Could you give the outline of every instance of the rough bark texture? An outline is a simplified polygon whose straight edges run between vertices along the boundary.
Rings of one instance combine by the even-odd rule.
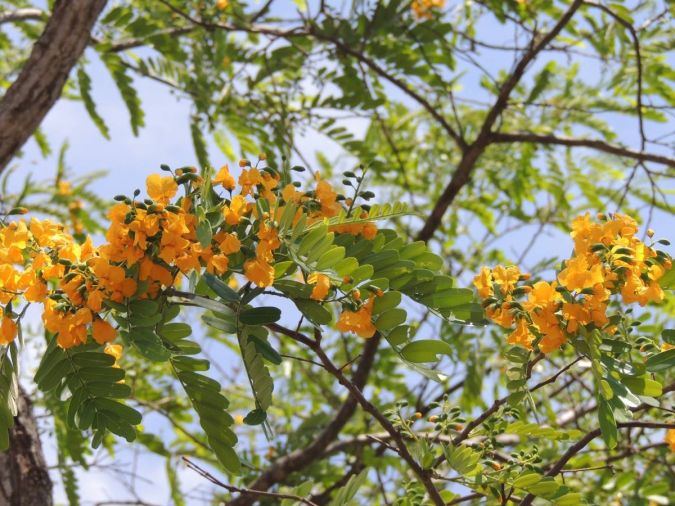
[[[82,54],[90,39],[92,28],[107,0],[57,0],[44,31],[32,49],[31,53],[19,75],[0,101],[0,173],[4,170],[11,159],[34,132],[61,94],[70,72]],[[19,412],[10,434],[10,447],[8,451],[0,454],[0,506],[49,506],[53,504],[51,482],[43,454],[38,431],[30,400],[22,389],[19,401]],[[2,21],[12,21],[8,18]]]
[[[96,20],[106,3],[106,0],[57,0],[43,33],[33,47],[29,57],[16,80],[10,87],[0,102],[0,173],[4,170],[12,158],[34,132],[61,94],[64,85],[72,68],[80,57],[89,41],[92,28]]]
[[[52,492],[52,485],[43,454],[37,426],[32,408],[32,404],[25,391],[21,388],[18,405],[18,415],[15,419],[15,424],[10,433],[10,447],[6,452],[0,453],[0,506],[49,506],[53,505]]]

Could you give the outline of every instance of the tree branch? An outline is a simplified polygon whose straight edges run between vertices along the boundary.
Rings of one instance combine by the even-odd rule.
[[[553,477],[560,473],[569,460],[571,459],[590,443],[592,440],[601,435],[601,430],[598,428],[588,433],[576,443],[570,447],[556,463],[549,470],[545,476]],[[625,423],[618,423],[617,428],[632,428],[636,427],[647,428],[675,428],[675,423],[643,422],[629,422]],[[527,506],[531,505],[536,496],[529,494],[521,501],[521,506]]]
[[[224,483],[205,470],[195,464],[187,458],[183,456],[183,460],[187,466],[212,483],[231,492],[236,492],[247,496],[258,497],[258,496],[274,498],[278,500],[283,499],[289,499],[295,501],[300,502],[309,506],[318,506],[313,502],[305,498],[295,495],[289,494],[275,493],[238,487]]]
[[[572,147],[584,147],[623,157],[629,158],[644,162],[652,162],[665,165],[671,167],[675,167],[675,159],[661,155],[634,150],[624,147],[611,144],[601,140],[585,139],[555,136],[556,135],[541,135],[533,133],[523,132],[512,133],[501,132],[492,134],[491,142],[496,143],[533,143],[543,145],[556,145]]]
[[[337,437],[342,429],[353,415],[356,410],[357,400],[350,394],[340,408],[333,419],[312,443],[301,449],[294,451],[278,460],[260,475],[255,481],[247,486],[252,490],[267,490],[275,484],[284,481],[288,475],[302,469],[324,455],[326,449]],[[356,388],[361,389],[365,386],[372,367],[377,349],[381,338],[378,334],[365,343],[358,367],[353,376],[352,381]],[[272,324],[267,327],[273,331],[287,335],[292,334],[294,338],[305,344],[310,341],[308,337],[304,335],[276,324]],[[253,503],[253,497],[249,494],[243,494],[229,502],[229,506],[247,506]],[[315,342],[311,341],[312,347]]]
[[[348,389],[351,394],[366,412],[370,413],[390,435],[392,439],[396,444],[396,449],[400,457],[407,462],[412,471],[415,473],[424,486],[431,500],[438,506],[444,506],[445,503],[433,482],[429,470],[423,469],[409,451],[405,443],[405,439],[384,414],[381,413],[376,406],[366,399],[360,389],[345,377],[341,370],[335,366],[325,353],[320,345],[318,340],[313,347],[313,349],[325,367],[338,381],[342,385]]]
[[[36,8],[23,8],[15,10],[0,12],[0,25],[6,23],[18,21],[40,20],[44,18],[46,14],[44,11]]]
[[[465,151],[450,181],[440,196],[417,237],[418,240],[428,241],[440,225],[443,217],[448,208],[452,203],[461,189],[468,183],[470,174],[479,158],[492,141],[492,129],[497,119],[507,107],[510,94],[523,76],[528,66],[545,47],[560,33],[583,3],[583,0],[575,0],[568,9],[549,32],[539,40],[533,40],[529,49],[523,56],[502,86],[495,102],[487,114],[476,139]]]
[[[0,172],[2,172],[12,158],[35,131],[61,94],[64,85],[71,70],[82,54],[89,40],[92,27],[106,3],[106,0],[60,0],[55,3],[53,11],[40,38],[35,43],[29,57],[17,78],[9,88],[0,102]]]

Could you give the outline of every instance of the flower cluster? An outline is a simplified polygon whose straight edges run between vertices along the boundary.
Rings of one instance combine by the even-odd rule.
[[[493,269],[484,266],[473,281],[484,303],[487,317],[504,328],[516,327],[507,339],[509,343],[531,349],[535,343],[542,352],[547,353],[559,348],[568,338],[578,333],[581,327],[602,329],[611,335],[615,330],[607,315],[608,304],[614,294],[628,304],[637,303],[643,306],[651,302],[662,302],[664,295],[658,281],[672,266],[670,256],[637,238],[638,226],[632,218],[619,214],[598,216],[598,221],[593,221],[588,213],[575,219],[571,224],[574,249],[572,257],[565,261],[554,282],[538,281],[532,284],[524,283],[530,275],[520,273],[519,268],[498,266]],[[653,231],[649,230],[647,234],[651,239]],[[523,301],[515,300],[526,295]]]
[[[375,299],[375,295],[380,297],[381,293],[370,294],[367,302],[354,311],[346,310],[342,312],[336,326],[341,332],[353,332],[362,337],[367,338],[371,337],[376,333],[376,328],[372,321],[372,313]],[[354,295],[356,299],[361,299],[358,293]]]
[[[172,170],[163,166],[168,175],[152,174],[146,181],[148,199],[139,200],[137,190],[132,198],[118,195],[108,214],[110,221],[105,243],[96,248],[89,236],[80,244],[62,225],[46,220],[0,220],[0,305],[0,345],[10,343],[17,334],[17,322],[22,312],[14,309],[22,302],[44,304],[43,318],[45,329],[57,335],[57,343],[65,348],[85,343],[91,337],[101,345],[115,340],[117,331],[107,320],[109,311],[117,304],[125,304],[130,298],[155,299],[186,276],[208,272],[225,279],[238,272],[259,288],[271,286],[275,278],[275,257],[281,245],[277,223],[290,203],[297,207],[294,224],[303,217],[310,224],[351,210],[352,203],[336,192],[328,182],[317,178],[315,189],[307,192],[298,191],[299,183],[280,184],[282,176],[273,169],[257,167],[266,159],[262,154],[256,166],[245,160],[240,161],[241,173],[236,181],[226,165],[206,180],[193,168]],[[307,273],[307,283],[313,286],[311,298],[318,301],[325,300],[331,291],[331,280],[325,273]],[[375,225],[366,221],[332,226],[333,231],[373,238],[377,232]],[[374,327],[355,323],[359,316],[343,325],[345,330],[352,330],[365,337],[373,336]],[[370,300],[353,314],[369,315],[373,305]],[[107,347],[119,359],[120,349]],[[179,187],[184,187],[184,195],[178,197]]]
[[[419,19],[430,19],[432,16],[433,10],[441,8],[445,6],[445,0],[413,0],[411,7],[416,18]]]

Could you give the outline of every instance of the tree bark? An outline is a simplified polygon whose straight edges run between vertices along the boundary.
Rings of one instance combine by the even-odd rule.
[[[53,505],[52,492],[52,484],[43,454],[37,425],[33,412],[32,403],[24,390],[21,387],[18,404],[18,414],[15,418],[15,425],[10,431],[10,447],[6,452],[0,453],[0,506],[49,506]]]
[[[33,47],[29,57],[17,78],[0,101],[0,173],[4,170],[12,158],[35,131],[61,94],[70,72],[82,54],[90,39],[90,33],[107,0],[57,0],[44,31]]]
[[[106,0],[56,0],[53,11],[40,37],[34,45],[29,57],[17,78],[0,101],[0,173],[4,170],[13,157],[34,132],[60,96],[70,73],[89,42],[94,24],[106,4]],[[43,454],[36,421],[32,409],[32,404],[25,391],[21,390],[19,400],[18,415],[10,432],[10,449],[0,455],[0,506],[51,506],[53,502],[51,481]]]

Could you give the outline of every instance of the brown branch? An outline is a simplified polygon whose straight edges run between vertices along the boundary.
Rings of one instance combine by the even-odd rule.
[[[107,52],[119,52],[147,45],[151,38],[159,36],[164,36],[175,37],[191,33],[195,31],[195,27],[175,27],[158,31],[142,37],[125,39],[117,41],[102,41],[92,38],[92,44],[102,44]]]
[[[447,503],[447,506],[458,504],[460,504],[464,502],[467,502],[484,497],[484,495],[479,493],[474,493],[454,499]]]
[[[340,40],[313,29],[310,33],[317,39],[332,43],[337,49],[346,54],[353,57],[367,66],[378,75],[388,81],[423,107],[441,126],[463,151],[467,148],[466,142],[460,134],[454,129],[440,112],[437,107],[432,104],[423,96],[405,83],[404,81],[388,72],[377,63],[352,47],[344,43]]]
[[[476,140],[465,149],[462,157],[448,184],[440,196],[417,237],[418,240],[428,241],[438,228],[445,213],[454,200],[461,189],[468,183],[470,175],[478,159],[492,141],[492,130],[496,121],[507,107],[510,95],[523,76],[527,68],[540,52],[560,33],[583,3],[583,0],[574,0],[568,9],[549,32],[537,41],[533,40],[529,49],[523,56],[501,87],[495,103],[488,112]]]
[[[601,140],[564,137],[552,135],[541,135],[527,132],[505,133],[500,132],[493,134],[491,142],[496,143],[514,143],[518,142],[527,143],[532,143],[544,145],[556,145],[572,147],[584,147],[644,162],[652,162],[665,165],[671,167],[675,167],[675,159],[661,155],[634,150],[621,146],[614,145]]]
[[[569,460],[570,460],[584,448],[594,439],[601,435],[601,430],[598,428],[588,433],[581,439],[567,450],[563,455],[549,470],[545,476],[553,477],[560,473]],[[628,422],[616,424],[618,428],[633,428],[637,427],[644,428],[675,428],[675,424],[671,423],[647,422]],[[535,498],[533,494],[528,494],[521,503],[521,506],[530,506]]]
[[[46,12],[36,8],[21,8],[10,11],[4,11],[0,12],[0,24],[18,21],[40,20],[46,17]]]
[[[357,402],[350,394],[344,402],[333,419],[312,443],[301,449],[294,451],[278,460],[261,474],[255,481],[247,486],[252,490],[267,490],[275,484],[284,481],[288,475],[304,468],[324,455],[326,448],[336,439],[340,432],[356,411]],[[353,385],[360,389],[364,387],[371,370],[381,337],[377,335],[365,343],[358,366],[352,378]],[[314,347],[314,342],[302,334],[276,324],[272,324],[267,327],[274,332],[278,332],[293,338],[305,344],[309,341]],[[229,506],[243,506],[253,504],[252,495],[242,495],[229,502]]]
[[[441,506],[445,504],[438,490],[435,486],[432,480],[432,473],[428,470],[422,468],[409,451],[406,445],[403,435],[396,429],[388,418],[380,412],[378,408],[368,400],[357,386],[346,378],[340,369],[335,366],[325,353],[320,345],[320,341],[317,339],[313,349],[329,373],[335,377],[341,385],[348,389],[351,395],[366,412],[371,414],[390,435],[392,439],[396,444],[396,450],[400,457],[407,462],[408,465],[417,476],[424,486],[430,498],[436,506]]]
[[[238,487],[224,483],[208,472],[195,464],[187,458],[183,456],[182,460],[186,463],[187,467],[193,470],[213,484],[232,492],[241,493],[239,494],[255,497],[267,497],[274,498],[278,500],[283,499],[288,499],[306,504],[309,506],[318,506],[313,502],[305,498],[291,494],[275,493],[258,490],[253,490],[246,488]]]
[[[424,96],[398,77],[393,75],[377,63],[355,48],[328,34],[319,31],[312,27],[287,30],[281,30],[265,26],[255,25],[238,25],[227,23],[211,22],[196,18],[165,0],[159,0],[170,10],[190,22],[209,30],[224,30],[230,32],[242,32],[289,39],[296,37],[305,37],[310,36],[333,45],[341,52],[350,56],[363,63],[378,75],[392,84],[423,107],[441,126],[460,148],[464,149],[467,145],[461,136],[443,116],[434,105],[429,102]]]
[[[10,441],[10,446],[8,450],[0,453],[0,504],[29,506],[34,505],[49,506],[53,505],[52,492],[52,483],[44,457],[37,424],[34,414],[32,402],[24,389],[20,387],[17,405],[19,414],[14,418],[14,425],[9,433]]]
[[[12,158],[35,131],[61,94],[63,88],[70,72],[83,52],[89,40],[92,27],[106,3],[106,0],[60,0],[55,3],[53,11],[45,27],[44,31],[34,45],[30,55],[19,75],[9,88],[0,102],[0,172],[2,172]]]

